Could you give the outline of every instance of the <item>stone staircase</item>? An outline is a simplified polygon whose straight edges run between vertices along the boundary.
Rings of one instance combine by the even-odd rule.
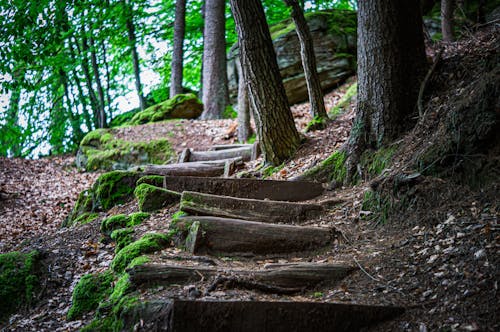
[[[317,287],[332,287],[358,268],[346,262],[294,262],[291,258],[329,250],[341,232],[332,227],[307,226],[303,224],[328,212],[323,205],[304,201],[313,199],[324,193],[321,183],[227,178],[243,160],[255,159],[258,150],[255,145],[239,145],[235,147],[218,146],[212,151],[197,152],[187,149],[182,153],[178,164],[147,167],[145,173],[164,176],[164,189],[182,193],[180,211],[188,214],[171,221],[170,227],[177,230],[176,246],[184,251],[187,260],[182,264],[165,257],[128,269],[131,284],[137,289],[189,285],[209,281],[205,295],[218,288],[248,290],[273,296],[272,300],[226,298],[222,300],[206,297],[195,287],[187,298],[164,298],[148,302],[134,314],[149,320],[148,329],[176,331],[355,331],[403,313],[404,309],[396,306],[377,306],[340,303],[291,301],[285,295],[299,294]],[[270,256],[279,260],[279,263],[263,264],[248,263]],[[231,257],[232,264],[221,264],[219,257]],[[189,169],[189,172],[177,172],[181,169]]]

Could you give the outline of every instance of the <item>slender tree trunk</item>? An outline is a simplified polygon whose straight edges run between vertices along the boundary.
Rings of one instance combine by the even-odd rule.
[[[231,0],[231,7],[235,21],[238,39],[244,79],[247,86],[250,105],[254,109],[258,119],[258,134],[266,162],[275,165],[279,165],[293,155],[300,144],[300,138],[295,126],[281,78],[269,30],[267,24],[262,3],[258,0]]]
[[[238,140],[241,142],[246,142],[251,134],[250,117],[249,103],[247,90],[244,78],[243,77],[243,72],[240,59],[238,56],[235,60],[238,78],[238,107]]]
[[[174,25],[174,43],[173,47],[171,71],[170,90],[170,98],[173,98],[175,95],[183,93],[182,80],[183,82],[183,47],[185,35],[185,28],[186,0],[176,0],[175,18]]]
[[[82,105],[82,114],[88,131],[92,130],[93,129],[93,125],[92,120],[87,108],[87,101],[82,88],[82,84],[79,77],[78,76],[77,72],[73,68],[72,73],[75,81],[75,85],[77,89],[78,93],[78,98],[80,101],[80,105]]]
[[[204,110],[201,117],[203,119],[216,119],[221,118],[226,105],[227,76],[226,61],[225,22],[225,0],[205,0],[205,7],[204,47],[203,58],[203,81],[202,85],[203,93],[202,98],[204,106]]]
[[[7,111],[6,122],[5,127],[10,133],[8,142],[10,142],[8,151],[9,153],[8,157],[20,157],[22,153],[21,135],[22,129],[19,123],[19,114],[21,95],[21,86],[20,82],[24,79],[24,69],[15,69],[12,74],[13,88],[12,88]]]
[[[111,103],[110,90],[110,84],[111,80],[109,66],[107,58],[106,46],[104,42],[105,41],[101,41],[101,46],[103,57],[103,62],[105,70],[106,82],[105,95],[106,93],[106,99],[109,110],[110,117],[112,117]]]
[[[347,182],[351,180],[356,170],[361,153],[367,148],[378,148],[391,142],[399,137],[415,123],[412,116],[415,112],[420,81],[426,69],[426,62],[419,2],[415,0],[408,1],[390,0],[371,0],[358,2],[358,82],[357,111],[347,147],[348,158],[346,164],[348,172]]]
[[[327,119],[327,115],[324,103],[324,99],[320,80],[317,72],[316,61],[313,42],[308,25],[301,8],[297,0],[284,0],[285,4],[291,7],[291,15],[296,27],[296,30],[300,44],[301,50],[301,56],[308,92],[310,104],[310,110],[311,114],[314,118]]]
[[[454,5],[454,0],[441,0],[441,25],[443,41],[447,42],[451,42],[454,40],[453,27],[453,17]]]
[[[96,55],[95,50],[91,49],[89,51],[89,46],[87,43],[87,37],[83,35],[82,42],[82,49],[84,53],[90,52],[90,58],[94,80],[95,80],[96,84],[98,99],[96,99],[97,103],[97,111],[98,109],[97,118],[97,128],[106,128],[106,116],[104,106],[104,96],[99,73],[99,69]],[[90,43],[92,47],[93,41],[92,37],[90,38]]]
[[[133,20],[133,10],[132,5],[126,0],[122,3],[125,7],[124,9],[126,12],[127,17],[126,24],[129,45],[133,63],[136,90],[138,95],[140,107],[141,111],[145,109],[145,104],[140,77],[140,67],[139,58],[136,46],[136,39],[135,26]]]

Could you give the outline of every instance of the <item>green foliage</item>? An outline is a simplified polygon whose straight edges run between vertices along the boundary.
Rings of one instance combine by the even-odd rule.
[[[91,222],[99,217],[98,213],[85,212],[81,214],[72,222],[72,225],[83,225]]]
[[[156,233],[151,233],[145,235],[140,239],[126,246],[116,254],[111,264],[112,270],[118,273],[123,272],[126,266],[135,258],[144,254],[151,253],[162,249],[169,245],[170,241],[170,236],[162,234]]]
[[[222,118],[227,119],[233,119],[237,118],[237,111],[230,105],[228,105],[224,110],[223,115],[222,113]]]
[[[393,156],[397,149],[397,146],[393,145],[394,146],[384,147],[376,151],[371,151],[369,150],[365,151],[361,157],[361,167],[370,177],[374,177],[382,173],[381,172],[389,166]]]
[[[321,130],[326,128],[327,121],[328,120],[322,117],[316,116],[307,124],[305,131],[307,132],[317,130]]]
[[[33,301],[34,295],[39,286],[38,263],[40,256],[37,251],[33,251],[27,254],[15,252],[0,254],[0,323],[18,308],[25,304],[29,305]]]
[[[180,198],[180,194],[176,192],[144,183],[142,183],[135,188],[134,194],[138,201],[139,208],[141,211],[145,211],[149,212],[157,210],[172,204],[178,202]]]
[[[109,270],[103,273],[84,275],[76,285],[72,295],[72,305],[67,315],[67,320],[74,320],[82,317],[82,315],[97,308],[100,302],[110,294],[112,289],[113,275]]]
[[[353,83],[347,88],[347,89],[345,93],[342,97],[332,109],[330,110],[328,114],[331,119],[334,119],[339,115],[348,110],[352,100],[355,97],[357,93],[357,81]]]

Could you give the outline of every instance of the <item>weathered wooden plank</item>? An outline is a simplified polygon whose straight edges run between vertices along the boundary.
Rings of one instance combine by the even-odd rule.
[[[176,192],[191,191],[212,194],[245,198],[260,199],[267,199],[281,201],[300,201],[312,199],[322,194],[324,189],[321,183],[298,181],[295,182],[285,181],[250,179],[218,178],[213,177],[177,176],[165,176],[164,183],[165,188]]]
[[[242,147],[250,148],[254,145],[252,144],[240,144],[237,143],[233,144],[226,144],[214,145],[209,148],[209,151],[214,151],[230,149],[239,148],[244,148]]]
[[[223,175],[228,164],[242,164],[241,156],[240,158],[227,159],[214,161],[194,162],[190,162],[162,165],[148,165],[144,167],[144,173],[152,175],[186,176],[210,177]],[[230,168],[230,170],[234,171],[235,167]]]
[[[296,203],[279,201],[263,200],[259,200],[207,194],[188,191],[184,191],[181,198],[180,210],[195,215],[205,215],[248,220],[261,222],[274,223],[280,222],[287,223],[299,222],[319,216],[324,212],[324,208],[320,205],[316,204]]]
[[[285,253],[316,249],[326,247],[335,239],[336,233],[333,229],[314,227],[271,224],[235,219],[200,216],[190,216],[179,218],[175,223],[175,227],[187,234],[185,246],[192,254],[205,253],[257,254]]]
[[[245,161],[249,161],[251,159],[252,151],[252,147],[239,147],[239,148],[216,150],[217,151],[196,151],[190,150],[188,157],[187,161],[191,162],[204,161],[211,161],[225,159],[240,157]]]
[[[245,280],[251,280],[256,282],[283,288],[291,288],[300,289],[313,286],[327,281],[330,285],[341,280],[356,268],[343,263],[332,264],[314,263],[293,263],[291,264],[283,264],[256,270],[228,269],[203,266],[184,266],[161,264],[147,264],[136,266],[126,271],[130,274],[130,280],[132,284],[138,286],[145,285],[149,286],[179,284],[184,283],[195,282],[212,277],[216,275],[228,275]]]
[[[171,331],[199,331],[210,332],[214,331],[263,332],[324,332],[328,331],[343,332],[355,332],[376,323],[396,317],[404,312],[404,308],[395,306],[380,306],[338,303],[298,302],[272,301],[217,301],[172,299],[162,302],[154,301],[140,307],[133,313],[135,317],[141,317],[150,331],[162,330]],[[128,325],[132,326],[134,322],[128,316],[124,317]]]

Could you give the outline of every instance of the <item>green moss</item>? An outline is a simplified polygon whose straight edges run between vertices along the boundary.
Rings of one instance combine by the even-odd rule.
[[[110,232],[114,231],[114,230],[122,228],[126,226],[130,219],[127,215],[123,214],[117,214],[119,215],[114,215],[107,218],[102,221],[100,231],[105,234],[110,234]]]
[[[74,225],[83,225],[91,222],[99,217],[99,213],[85,212],[80,215],[72,222],[71,226]]]
[[[136,184],[139,185],[142,183],[144,183],[158,187],[162,187],[163,185],[164,180],[164,176],[154,175],[146,175],[148,176],[144,176],[139,179]]]
[[[347,170],[345,166],[346,157],[346,153],[341,151],[336,151],[326,159],[320,163],[320,165],[314,167],[306,171],[302,176],[303,178],[308,179],[322,181],[335,181],[342,184],[346,176]]]
[[[382,173],[383,170],[389,167],[391,161],[394,154],[398,147],[393,145],[394,146],[384,147],[374,152],[369,150],[365,151],[361,157],[361,161],[360,161],[362,169],[367,173],[369,177],[374,177]]]
[[[154,211],[178,202],[180,198],[180,194],[176,192],[154,186],[144,183],[142,183],[135,188],[134,194],[138,201],[140,211]]]
[[[0,323],[22,305],[26,304],[29,305],[33,300],[34,294],[39,286],[38,263],[40,256],[37,251],[33,251],[27,254],[15,252],[0,254]]]
[[[345,93],[342,97],[337,103],[329,112],[328,114],[331,119],[334,119],[339,115],[348,110],[352,100],[356,95],[357,93],[357,82],[352,83],[347,89]]]
[[[237,118],[237,112],[231,105],[227,105],[229,106],[226,106],[222,115],[222,118],[227,119],[233,119]]]
[[[132,228],[121,228],[115,230],[111,232],[110,237],[114,242],[115,240],[115,253],[117,253],[122,249],[134,241],[133,235],[134,233],[134,229]]]
[[[326,128],[327,121],[328,120],[322,117],[316,116],[307,124],[305,131],[308,132],[318,130],[322,130]]]
[[[150,213],[144,212],[136,212],[129,215],[130,219],[128,223],[127,221],[127,227],[132,227],[140,224],[145,220],[150,217]]]
[[[109,297],[109,301],[113,304],[117,304],[120,300],[124,296],[131,291],[132,286],[130,282],[130,278],[128,273],[124,273],[117,281],[110,296]]]
[[[140,176],[137,172],[117,171],[113,171],[101,175],[94,185],[94,189],[96,205],[104,210],[106,210],[118,204],[122,204],[130,200],[132,197],[136,182]]]
[[[142,265],[147,263],[150,262],[150,258],[146,256],[141,256],[134,258],[130,264],[129,263],[128,268],[132,268],[136,266]]]
[[[265,168],[262,172],[262,173],[264,177],[265,178],[269,177],[283,169],[285,165],[283,162],[281,165],[275,166],[269,166]]]
[[[72,297],[72,305],[67,315],[67,320],[73,320],[82,317],[82,315],[97,308],[100,302],[108,296],[111,292],[113,279],[113,275],[109,270],[103,273],[93,274],[88,274],[83,276],[75,287]]]
[[[137,108],[130,111],[120,114],[116,116],[110,121],[109,126],[111,128],[119,127],[122,126],[126,126],[131,119],[139,112],[140,112],[140,108]]]
[[[114,271],[119,273],[124,271],[125,267],[135,258],[139,256],[144,254],[149,253],[160,250],[169,245],[170,241],[170,236],[162,234],[156,233],[151,233],[145,235],[140,239],[128,245],[118,252],[114,258],[112,262],[111,267]]]
[[[156,122],[168,119],[183,117],[188,118],[195,118],[199,116],[203,109],[203,105],[194,94],[179,94],[174,97],[156,105],[150,107],[138,113],[130,120],[129,124],[134,125]]]
[[[80,144],[80,146],[96,146],[96,147],[102,144],[107,139],[109,139],[110,131],[107,129],[98,129],[91,131],[85,135]],[[103,139],[103,136],[105,136],[105,139]]]
[[[120,331],[122,327],[122,325],[120,321],[117,322],[113,317],[103,317],[105,318],[91,320],[91,323],[81,329],[80,332],[113,332]]]
[[[73,225],[75,220],[81,215],[85,213],[91,212],[93,209],[93,194],[92,190],[83,190],[79,195],[74,207],[68,216],[63,222],[62,227],[67,227]]]

